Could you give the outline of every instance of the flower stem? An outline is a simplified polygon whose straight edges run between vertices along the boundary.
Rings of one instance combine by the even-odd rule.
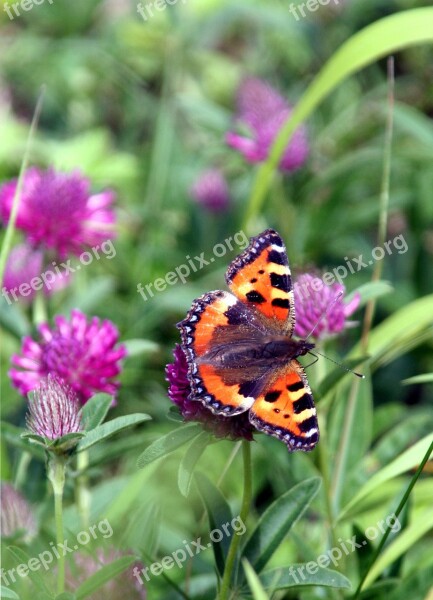
[[[65,479],[65,458],[56,455],[49,458],[48,467],[48,477],[52,485],[54,493],[54,503],[57,547],[64,543],[63,518],[63,494]],[[63,553],[59,552],[58,564],[57,587],[57,594],[63,593],[65,585],[65,561]]]
[[[19,205],[24,175],[28,165],[30,149],[37,126],[42,107],[45,90],[45,86],[43,86],[40,93],[33,116],[27,140],[16,188],[14,195],[10,214],[4,238],[0,252],[0,282],[2,284],[7,258],[12,242]]]
[[[250,509],[252,494],[252,478],[251,449],[250,442],[246,440],[242,440],[242,446],[244,477],[243,498],[240,513],[240,518],[242,523],[246,522]],[[219,596],[219,600],[228,600],[230,592],[230,586],[240,540],[240,536],[234,535],[232,538],[225,566],[224,573]]]
[[[77,506],[81,521],[83,527],[88,527],[89,523],[90,503],[90,493],[88,487],[88,477],[85,471],[89,464],[89,452],[85,450],[77,454],[77,469],[79,473],[76,482],[76,498]]]

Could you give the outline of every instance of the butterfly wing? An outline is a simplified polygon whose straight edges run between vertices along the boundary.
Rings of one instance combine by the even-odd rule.
[[[249,246],[230,264],[226,274],[226,281],[234,295],[244,303],[255,309],[278,325],[280,329],[290,336],[293,330],[295,321],[294,300],[290,270],[285,246],[280,236],[273,229],[268,229],[258,236],[251,239]]]
[[[268,377],[268,367],[256,368],[252,361],[249,367],[236,365],[236,361],[230,360],[230,366],[226,364],[228,355],[233,357],[233,353],[254,348],[258,344],[265,333],[260,318],[231,294],[223,291],[215,291],[206,294],[195,300],[185,319],[177,325],[181,331],[182,345],[188,361],[188,376],[191,386],[190,399],[200,401],[214,413],[230,416],[244,412],[249,409],[262,390]]]
[[[304,371],[298,360],[292,360],[288,365],[275,374],[275,378],[268,384],[252,406],[249,414],[250,422],[258,429],[269,435],[276,437],[287,444],[289,451],[296,450],[311,451],[319,440],[319,432],[316,412],[311,391]]]

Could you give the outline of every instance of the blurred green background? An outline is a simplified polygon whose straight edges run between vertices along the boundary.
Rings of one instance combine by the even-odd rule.
[[[152,471],[136,471],[135,459],[148,442],[172,428],[163,369],[179,336],[174,324],[184,316],[194,298],[211,289],[224,288],[224,273],[236,250],[191,276],[187,284],[170,287],[144,303],[136,285],[150,283],[201,252],[211,254],[213,246],[240,230],[257,168],[224,143],[224,135],[233,125],[237,87],[245,76],[254,75],[271,84],[294,105],[326,61],[347,38],[385,15],[432,4],[421,0],[339,0],[295,20],[285,0],[181,0],[145,21],[137,14],[137,3],[118,0],[48,0],[12,20],[0,10],[0,180],[16,177],[22,160],[29,125],[42,84],[46,91],[39,127],[31,153],[31,163],[43,167],[54,165],[63,171],[78,168],[91,179],[95,191],[113,187],[117,196],[118,231],[115,260],[99,260],[77,274],[72,285],[52,297],[48,305],[49,317],[75,307],[115,322],[123,340],[138,339],[148,342],[126,361],[116,414],[144,411],[152,415],[154,423],[92,455],[93,514],[109,514],[116,523],[129,523],[123,544],[170,551],[193,530],[199,512],[197,496],[185,501],[176,489],[177,456]],[[298,272],[315,266],[327,271],[344,263],[344,257],[370,256],[376,242],[387,102],[386,60],[382,59],[344,82],[325,100],[306,123],[311,152],[303,168],[291,175],[276,174],[262,212],[246,233],[253,236],[270,225],[285,239],[292,268]],[[433,289],[433,63],[431,46],[418,46],[396,54],[395,119],[387,240],[403,234],[409,248],[405,254],[394,253],[385,259],[383,277],[393,288],[378,300],[375,325]],[[384,464],[432,429],[433,394],[428,385],[402,386],[401,380],[433,370],[432,331],[422,331],[395,360],[385,361],[374,377],[369,441],[364,454],[395,424],[401,433],[380,457]],[[262,435],[254,446],[256,514],[280,493],[315,470],[306,455],[288,455],[283,445]],[[21,335],[32,332],[32,310],[21,304],[8,307],[2,304],[2,418],[22,426],[26,404],[11,387],[7,375],[10,354],[19,350]],[[192,200],[190,186],[204,169],[220,167],[228,178],[231,201],[226,211],[216,216]],[[203,467],[216,481],[233,446],[225,441],[206,453]],[[330,354],[341,359],[360,338],[360,325],[329,345]],[[36,501],[44,496],[43,465],[31,463],[34,478],[26,483],[27,494]],[[240,484],[235,472],[229,472],[223,486],[232,504],[239,503]],[[371,280],[371,266],[344,280],[349,293]],[[371,523],[383,514],[381,503],[361,510],[359,523]],[[9,477],[19,459],[12,451],[3,473]],[[322,536],[317,522],[307,534],[312,546]],[[397,480],[385,495],[389,504],[403,482]],[[420,487],[420,508],[428,505],[428,489]],[[295,559],[295,546],[287,544],[283,552]],[[298,543],[307,529],[300,523],[295,539]],[[417,548],[410,559],[414,565],[420,552]]]

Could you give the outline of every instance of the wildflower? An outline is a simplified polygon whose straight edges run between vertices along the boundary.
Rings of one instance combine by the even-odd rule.
[[[37,532],[36,520],[29,504],[25,498],[9,483],[3,482],[1,484],[0,504],[1,508],[0,515],[0,522],[1,536],[9,538],[22,535],[25,542],[30,542]]]
[[[87,321],[86,315],[77,310],[72,310],[70,321],[62,316],[55,316],[55,326],[51,328],[45,323],[39,326],[39,340],[37,341],[29,337],[24,338],[20,355],[13,355],[12,360],[13,367],[9,372],[13,384],[23,396],[38,386],[41,379],[51,373],[55,374],[66,382],[76,393],[82,405],[96,392],[104,392],[115,396],[119,383],[113,379],[121,372],[120,360],[126,355],[126,348],[122,345],[116,345],[118,341],[118,332],[113,323],[107,320],[101,322],[96,316]]]
[[[292,112],[292,108],[279,93],[264,81],[254,78],[248,78],[241,84],[238,94],[238,112],[236,120],[238,124],[249,130],[249,136],[241,135],[230,131],[225,138],[228,145],[240,151],[248,162],[254,163],[266,160],[273,143],[279,132],[289,118]],[[294,171],[301,167],[307,159],[309,151],[305,127],[300,126],[294,133],[281,159],[279,167],[283,171]]]
[[[67,384],[54,375],[49,375],[48,377],[41,380],[38,387],[31,393],[29,393],[28,413],[26,416],[26,423],[29,431],[41,437],[51,440],[56,440],[70,433],[77,433],[81,431],[81,419],[79,413],[80,406],[77,395]]]
[[[227,437],[234,440],[242,438],[252,441],[252,434],[255,430],[249,421],[248,412],[230,417],[215,415],[205,406],[199,400],[190,400],[191,387],[187,375],[188,369],[186,357],[181,346],[177,344],[173,352],[175,362],[166,366],[166,379],[169,383],[168,395],[172,402],[178,406],[185,421],[197,421],[203,424],[204,428],[212,433],[217,437],[223,438]]]
[[[352,325],[347,319],[356,311],[360,302],[360,295],[356,294],[349,303],[344,303],[344,295],[337,296],[345,291],[345,286],[336,282],[331,286],[326,285],[319,277],[306,273],[297,278],[294,288],[294,294],[296,317],[295,335],[301,338],[307,337],[313,328],[317,324],[312,337],[319,339],[335,334]]]
[[[210,169],[201,173],[200,177],[196,181],[191,189],[191,193],[196,202],[211,212],[215,213],[224,211],[228,207],[230,200],[229,192],[227,182],[221,171],[217,169]]]
[[[91,600],[123,600],[124,597],[130,600],[146,600],[146,591],[142,584],[137,580],[133,574],[135,569],[139,570],[144,566],[138,561],[126,570],[113,579],[112,579],[92,593]],[[100,570],[103,566],[111,563],[122,556],[122,553],[113,549],[108,550],[99,548],[94,556],[79,552],[74,554],[72,558],[73,564],[67,567],[66,575],[66,579],[68,586],[71,590],[75,590],[91,576]]]
[[[33,246],[53,250],[61,259],[70,254],[80,255],[85,247],[93,247],[114,236],[114,225],[115,217],[111,206],[115,198],[111,190],[90,196],[90,181],[78,172],[67,173],[56,172],[52,167],[45,171],[32,166],[24,175],[16,223],[16,227],[24,232]],[[9,220],[18,180],[15,179],[4,184],[0,189],[0,216],[5,224]]]
[[[29,285],[31,280],[41,275],[43,267],[43,253],[26,244],[19,244],[12,249],[10,253],[6,264],[3,281],[4,289],[4,294],[8,299],[8,293],[14,290],[16,298],[28,301],[34,297],[36,290]]]

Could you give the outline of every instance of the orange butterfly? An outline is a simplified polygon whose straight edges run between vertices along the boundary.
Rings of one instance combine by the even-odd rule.
[[[283,241],[276,231],[269,229],[250,240],[250,244],[230,265],[226,274],[226,281],[232,293],[221,291],[210,292],[195,300],[185,319],[178,324],[182,339],[182,347],[188,360],[188,378],[192,389],[189,399],[200,401],[215,414],[228,417],[249,411],[249,420],[257,429],[275,437],[286,443],[289,450],[311,451],[318,442],[319,434],[316,411],[307,378],[302,366],[296,359],[314,349],[314,344],[292,338],[295,321],[294,297],[287,255]]]

